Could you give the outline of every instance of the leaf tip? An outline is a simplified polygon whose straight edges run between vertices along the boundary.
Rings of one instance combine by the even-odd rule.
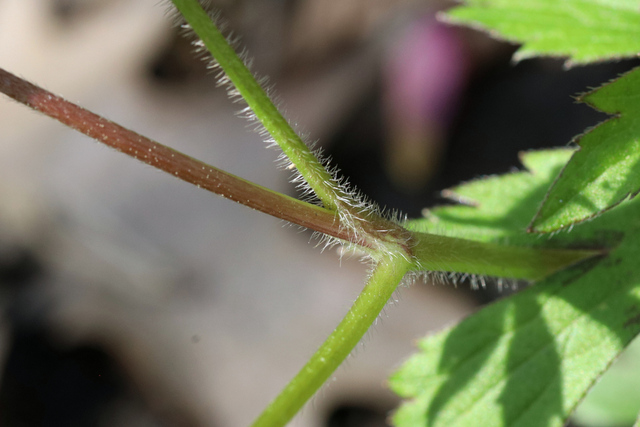
[[[441,191],[441,196],[445,198],[466,206],[477,207],[480,205],[479,202],[476,201],[458,194],[455,189],[446,189]]]

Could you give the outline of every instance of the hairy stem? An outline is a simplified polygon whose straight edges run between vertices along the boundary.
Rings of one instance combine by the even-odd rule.
[[[341,203],[340,199],[344,197],[333,183],[333,178],[318,159],[310,150],[277,109],[265,91],[229,44],[209,16],[202,8],[197,0],[171,0],[214,58],[259,120],[287,157],[297,169],[325,206],[331,210],[337,210]]]
[[[538,280],[587,258],[605,254],[604,250],[548,248],[516,246],[508,246],[485,242],[479,242],[465,239],[414,232],[412,252],[415,260],[415,269],[421,271],[434,271],[455,272],[518,279]]]
[[[375,320],[393,293],[410,266],[409,262],[388,257],[380,261],[363,290],[339,325],[298,373],[253,423],[252,427],[277,427],[284,426],[316,392],[351,352]]]
[[[600,254],[600,251],[511,247],[423,233],[409,232],[399,225],[381,218],[371,218],[367,221],[359,221],[357,230],[344,226],[335,212],[289,197],[233,175],[190,157],[125,128],[61,98],[0,68],[0,92],[89,136],[130,156],[204,189],[267,214],[357,245],[366,249],[375,257],[393,254],[401,258],[414,260],[414,269],[444,271],[528,279],[538,279],[587,257]]]
[[[0,92],[126,154],[188,182],[245,205],[274,216],[359,245],[369,250],[378,264],[365,288],[341,323],[305,366],[256,421],[254,426],[284,426],[326,380],[348,355],[376,318],[406,272],[412,269],[428,269],[533,279],[542,277],[587,257],[600,254],[594,251],[510,247],[421,233],[410,232],[399,225],[377,217],[358,222],[358,230],[344,226],[335,212],[288,197],[220,170],[169,148],[101,117],[0,69]]]
[[[197,160],[134,132],[63,99],[0,68],[0,92],[77,130],[117,150],[197,186],[257,210],[304,227],[312,229],[346,241],[365,245],[368,243],[359,237],[357,243],[354,236],[340,222],[334,212],[287,196],[238,177]]]

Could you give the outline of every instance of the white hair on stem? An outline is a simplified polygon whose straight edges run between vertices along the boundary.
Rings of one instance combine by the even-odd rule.
[[[389,255],[409,259],[409,237],[400,226],[404,223],[405,217],[395,210],[382,209],[350,185],[349,181],[340,175],[338,167],[332,165],[315,143],[310,143],[309,138],[298,133],[301,140],[310,150],[298,153],[303,162],[305,157],[315,156],[318,160],[309,162],[306,168],[315,169],[315,176],[328,176],[322,184],[337,208],[336,213],[341,233],[345,232],[350,236],[348,246],[352,244],[367,246],[373,250],[367,251],[367,258],[375,260],[379,257]],[[278,144],[263,125],[217,62],[208,52],[204,44],[179,14],[173,14],[182,34],[192,38],[195,54],[206,63],[206,68],[216,76],[216,85],[225,88],[230,99],[234,103],[244,105],[237,112],[238,116],[246,120],[249,128],[260,135],[266,143],[267,147],[274,147]],[[286,155],[282,151],[276,161],[280,168],[292,172],[290,180],[296,187],[301,199],[312,204],[322,205],[315,191]],[[209,16],[230,45],[237,53],[238,57],[251,73],[252,61],[245,49],[239,48],[239,37],[233,34],[217,12],[207,11]],[[270,84],[268,78],[258,78],[256,81],[274,105],[281,105]],[[319,241],[319,246],[326,248],[348,243],[343,240],[324,235]],[[206,6],[210,2],[199,2]]]

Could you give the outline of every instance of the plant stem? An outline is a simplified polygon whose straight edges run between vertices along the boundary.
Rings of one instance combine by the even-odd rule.
[[[419,271],[439,271],[465,273],[505,278],[538,280],[587,258],[605,254],[604,250],[549,248],[540,247],[508,246],[485,242],[481,242],[445,236],[414,232],[413,237],[412,253],[415,259],[415,269]]]
[[[383,256],[393,253],[414,261],[414,270],[444,271],[528,279],[538,279],[587,257],[600,254],[599,251],[512,247],[416,232],[411,233],[400,226],[380,218],[373,218],[368,222],[362,222],[358,233],[341,223],[339,216],[335,212],[289,197],[228,173],[174,150],[125,128],[61,98],[0,68],[0,92],[89,136],[124,153],[192,184],[267,214],[357,245]]]
[[[280,113],[264,90],[218,29],[210,17],[203,9],[197,0],[171,0],[201,40],[258,119],[283,151],[287,158],[292,162],[326,208],[336,211],[341,204],[340,198],[345,197],[334,183],[334,179]]]
[[[339,325],[298,373],[254,422],[252,427],[278,427],[286,425],[291,419],[332,374],[343,361],[351,352],[375,320],[410,267],[410,263],[402,259],[387,257],[379,262],[361,293]]]
[[[199,161],[121,126],[61,98],[0,68],[0,92],[81,132],[121,152],[188,182],[229,199],[276,217],[343,240],[366,246],[367,242],[360,237],[356,239],[347,228],[342,226],[336,214],[328,210],[273,191]]]

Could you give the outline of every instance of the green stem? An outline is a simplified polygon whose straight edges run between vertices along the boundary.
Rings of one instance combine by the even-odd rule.
[[[284,426],[312,396],[332,374],[342,362],[351,352],[377,317],[395,290],[400,281],[411,266],[410,262],[406,261],[401,258],[388,258],[380,261],[362,292],[339,325],[307,363],[255,421],[252,427],[273,427]]]
[[[508,246],[438,235],[414,232],[412,236],[412,253],[415,258],[415,269],[421,271],[436,271],[466,273],[506,278],[535,280],[543,278],[559,270],[591,257],[604,254],[603,250],[572,249],[513,246]]]
[[[281,148],[288,159],[292,162],[321,201],[329,210],[336,210],[340,203],[339,199],[341,195],[333,183],[333,178],[293,129],[271,101],[268,95],[223,36],[206,12],[202,8],[197,0],[172,0],[174,4],[226,74],[237,90],[274,140]]]

